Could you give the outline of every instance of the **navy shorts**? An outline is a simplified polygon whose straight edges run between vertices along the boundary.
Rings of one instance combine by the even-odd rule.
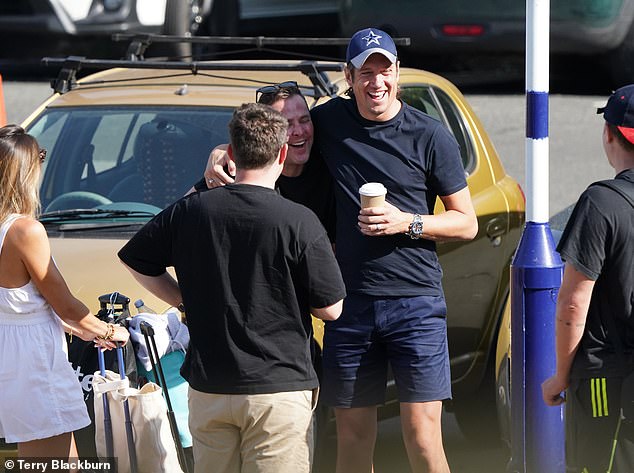
[[[376,297],[358,294],[351,294],[346,297],[341,318],[325,323],[323,363],[323,377],[321,397],[325,404],[334,407],[360,407],[384,404],[389,362],[395,380],[400,402],[423,402],[449,399],[451,395],[451,385],[447,339],[446,308],[444,296],[386,297]]]

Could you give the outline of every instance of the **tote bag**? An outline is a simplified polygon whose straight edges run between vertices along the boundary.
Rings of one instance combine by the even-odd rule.
[[[95,423],[95,440],[97,448],[97,455],[101,458],[106,458],[106,435],[104,425],[104,416],[103,395],[108,397],[112,429],[113,445],[119,473],[127,473],[131,471],[127,443],[124,408],[124,401],[128,400],[139,473],[182,473],[175,444],[172,435],[167,414],[167,407],[161,389],[157,384],[149,382],[140,389],[130,387],[127,379],[121,380],[119,374],[106,370],[104,378],[99,372],[95,372],[93,380]]]

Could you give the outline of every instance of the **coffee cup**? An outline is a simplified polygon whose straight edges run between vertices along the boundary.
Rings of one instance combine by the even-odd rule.
[[[362,208],[375,207],[379,207],[384,206],[387,190],[383,184],[376,182],[369,182],[360,187],[359,191]]]

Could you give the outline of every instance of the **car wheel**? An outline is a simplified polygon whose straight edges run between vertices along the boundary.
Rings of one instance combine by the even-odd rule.
[[[475,392],[462,394],[457,392],[452,401],[450,410],[454,413],[457,422],[461,432],[466,439],[471,443],[483,446],[496,446],[500,444],[500,434],[497,416],[497,412],[495,394],[495,383],[492,376],[486,376],[479,390]]]
[[[617,88],[634,82],[634,22],[633,22],[628,33],[619,47],[608,54],[608,66],[610,73],[613,87]]]
[[[313,424],[313,448],[312,471],[330,471],[329,467],[332,462],[332,453],[334,449],[330,444],[329,430],[330,428],[329,423],[332,416],[332,409],[319,402],[314,411],[312,420]]]
[[[510,370],[510,359],[505,355],[499,367],[498,374],[496,380],[496,408],[501,442],[510,447],[511,443],[511,430],[510,379],[511,375]]]

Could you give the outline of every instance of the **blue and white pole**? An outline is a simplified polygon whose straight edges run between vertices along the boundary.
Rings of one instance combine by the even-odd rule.
[[[512,445],[510,471],[514,473],[565,473],[565,442],[562,407],[553,408],[545,405],[541,393],[541,383],[553,373],[555,368],[555,342],[554,327],[556,299],[561,284],[563,267],[560,257],[556,252],[548,222],[549,212],[548,172],[549,164],[548,133],[549,37],[550,0],[527,0],[526,37],[526,170],[527,222],[511,267],[511,418],[512,422],[511,439]]]

